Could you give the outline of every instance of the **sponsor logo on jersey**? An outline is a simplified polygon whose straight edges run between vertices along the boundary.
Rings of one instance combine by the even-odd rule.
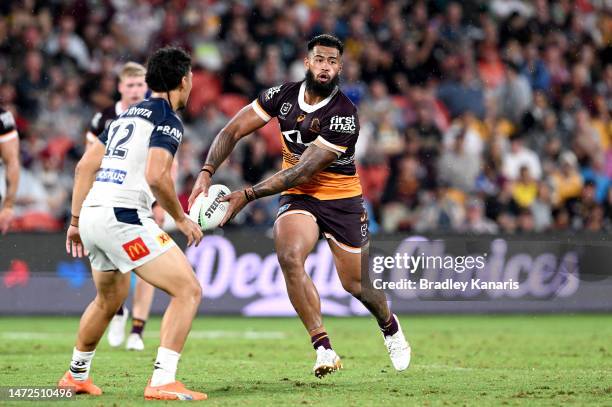
[[[321,132],[320,131],[320,123],[319,119],[315,117],[315,118],[312,119],[309,130],[312,132],[317,133]]]
[[[150,254],[150,252],[148,248],[140,237],[133,240],[122,245],[123,248],[128,255],[131,260],[134,261],[138,260]]]
[[[297,119],[298,124],[299,123],[303,121],[305,119],[306,115],[302,113],[302,114],[299,115]]]
[[[281,215],[283,213],[288,210],[291,204],[287,204],[280,206],[278,210],[277,217]]]
[[[278,85],[280,86],[276,86],[269,89],[265,92],[264,97],[265,101],[269,101],[275,94],[279,93],[282,85]]]
[[[363,212],[360,218],[360,222],[362,222],[362,223],[366,221],[367,217],[367,212]]]
[[[103,182],[109,182],[121,185],[125,180],[127,172],[122,170],[109,168],[101,168],[98,172],[96,179],[96,181]]]
[[[353,115],[349,116],[341,116],[335,115],[337,116],[332,117],[330,125],[330,131],[334,131],[336,132],[352,134],[356,132],[356,124],[355,119]]]
[[[182,132],[178,129],[174,127],[167,125],[163,126],[158,126],[156,129],[157,131],[162,133],[162,134],[170,136],[180,142],[182,138]]]
[[[11,112],[7,111],[5,112],[0,114],[0,120],[5,128],[10,128],[15,126],[15,121],[13,116]]]
[[[307,143],[303,142],[301,132],[298,130],[289,130],[287,131],[283,131],[282,134],[286,140],[292,143],[295,143],[307,146],[311,144],[312,143]]]
[[[292,105],[291,103],[286,102],[281,106],[280,113],[280,114],[285,115],[287,115],[291,109]]]
[[[168,244],[172,241],[170,236],[166,232],[159,234],[156,238],[160,245],[160,246],[164,246]]]
[[[129,108],[126,112],[121,115],[124,116],[142,116],[148,118],[150,118],[152,114],[152,111],[148,109],[134,106]]]

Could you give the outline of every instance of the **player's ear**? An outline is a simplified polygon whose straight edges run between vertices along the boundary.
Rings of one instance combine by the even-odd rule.
[[[308,71],[309,67],[309,54],[307,54],[304,58],[304,66]]]

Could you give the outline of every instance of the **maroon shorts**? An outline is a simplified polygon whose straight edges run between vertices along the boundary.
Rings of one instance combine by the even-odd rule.
[[[367,244],[369,238],[367,213],[361,195],[349,198],[330,200],[320,200],[308,195],[297,194],[281,195],[277,219],[292,213],[301,213],[312,216],[318,225],[321,233],[325,237],[333,240],[342,248],[351,252],[360,252],[362,247]]]

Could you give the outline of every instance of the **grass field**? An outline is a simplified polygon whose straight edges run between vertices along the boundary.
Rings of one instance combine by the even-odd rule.
[[[322,380],[316,379],[311,372],[315,356],[297,319],[200,318],[195,322],[179,366],[178,378],[191,388],[208,392],[210,406],[323,405],[327,406],[436,405],[612,405],[612,317],[605,315],[577,315],[571,316],[404,316],[401,320],[413,350],[412,367],[400,374],[393,370],[373,320],[361,318],[327,318],[326,323],[334,347],[343,359],[345,369]],[[74,318],[6,318],[0,318],[0,386],[48,386],[56,383],[68,366],[78,321]],[[159,318],[149,322],[145,337],[147,349],[140,353],[130,353],[121,349],[110,349],[104,338],[93,362],[92,377],[106,394],[95,399],[80,395],[74,405],[101,406],[143,405],[142,391],[151,372],[157,346]],[[0,401],[0,405],[24,406],[23,402]],[[64,403],[46,402],[54,407]]]

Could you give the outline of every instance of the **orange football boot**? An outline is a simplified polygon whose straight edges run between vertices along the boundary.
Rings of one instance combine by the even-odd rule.
[[[91,378],[89,378],[85,381],[79,381],[74,379],[68,370],[58,383],[58,388],[73,388],[76,394],[88,394],[98,396],[102,394],[102,390],[92,382]]]
[[[152,387],[150,379],[145,389],[144,396],[146,400],[207,400],[207,394],[193,391],[186,389],[182,383],[178,381],[160,386]]]

